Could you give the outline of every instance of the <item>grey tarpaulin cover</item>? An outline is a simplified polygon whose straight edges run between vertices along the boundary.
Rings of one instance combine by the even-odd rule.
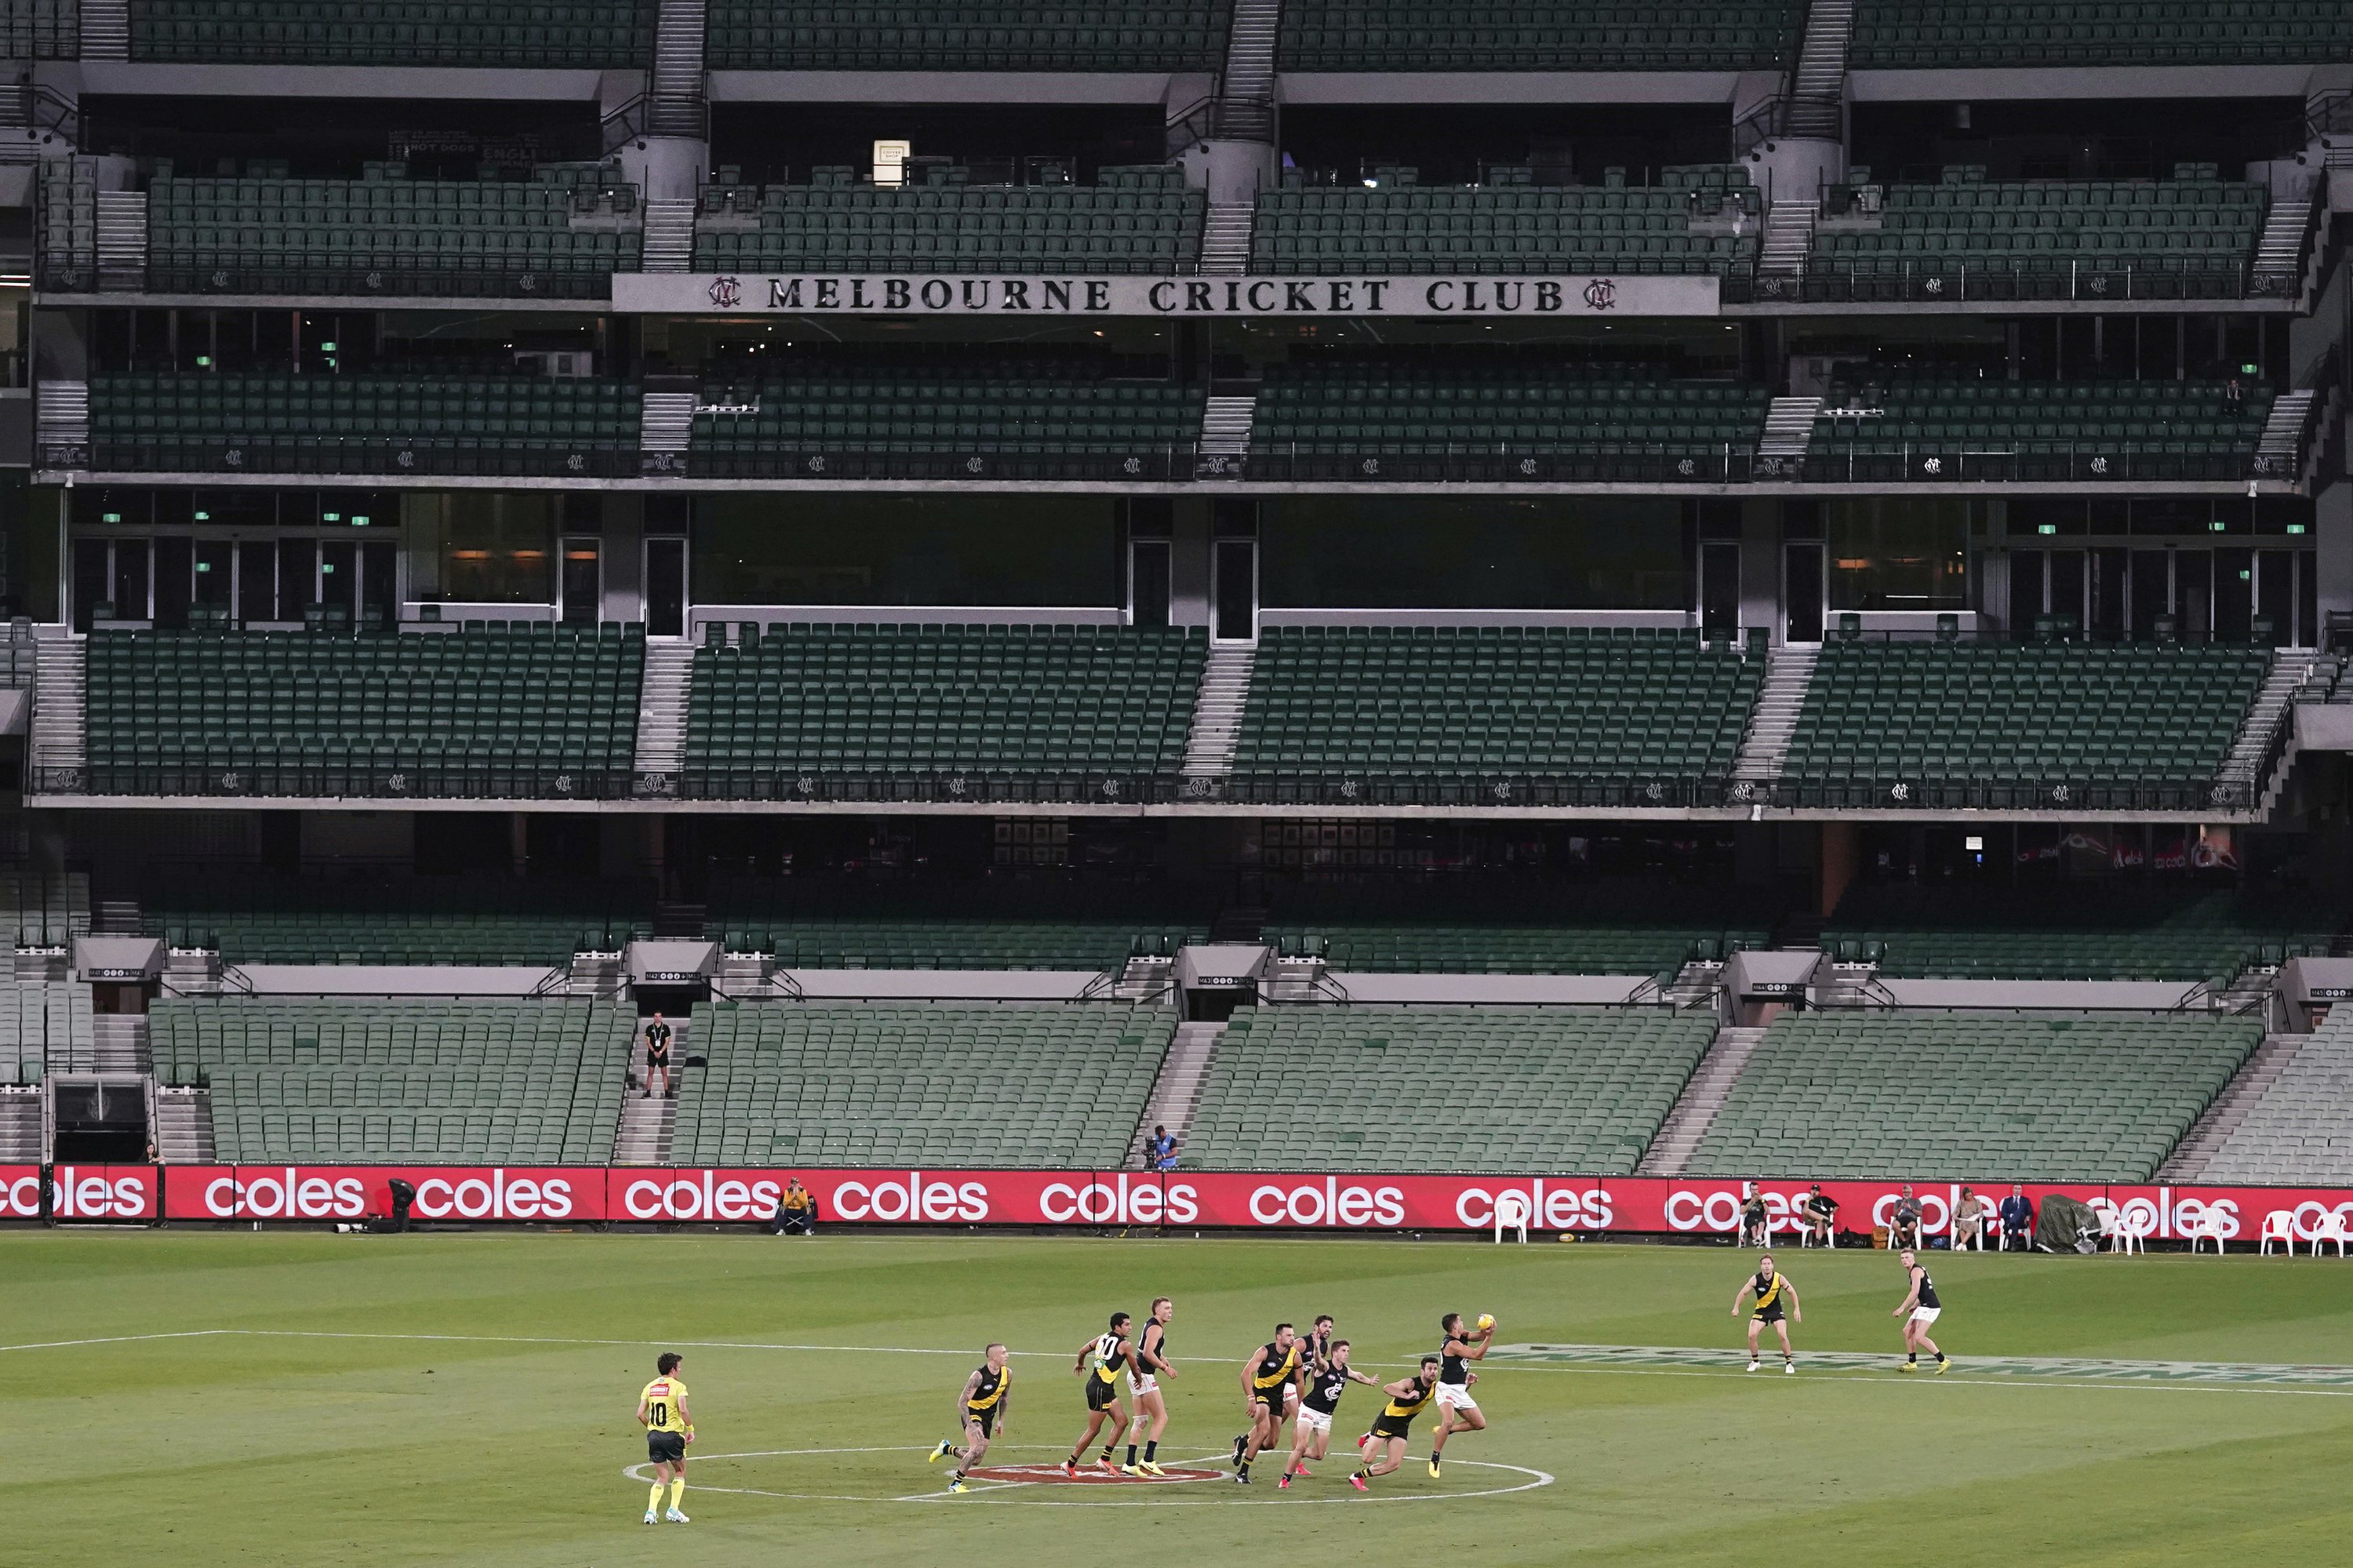
[[[2098,1230],[2097,1216],[2087,1204],[2063,1195],[2053,1194],[2042,1200],[2037,1219],[2034,1240],[2042,1249],[2058,1251],[2073,1250],[2084,1230]]]

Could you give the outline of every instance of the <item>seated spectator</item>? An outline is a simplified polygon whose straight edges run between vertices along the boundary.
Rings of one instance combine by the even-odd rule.
[[[795,1176],[780,1197],[771,1233],[777,1235],[813,1235],[818,1211],[812,1195]]]
[[[1768,1211],[1767,1201],[1755,1181],[1745,1182],[1741,1205],[1737,1245],[1769,1245],[1767,1230]]]
[[[1800,1206],[1798,1218],[1809,1235],[1826,1247],[1835,1247],[1835,1224],[1838,1203],[1836,1200],[1824,1193],[1820,1183],[1813,1183]]]
[[[1918,1249],[1921,1245],[1923,1209],[1909,1183],[1902,1187],[1899,1202],[1891,1212],[1888,1245],[1892,1250]]]
[[[1177,1146],[1176,1140],[1163,1125],[1155,1125],[1152,1138],[1148,1139],[1145,1148],[1145,1169],[1157,1171],[1172,1171],[1176,1167]]]
[[[2010,1194],[2000,1202],[1999,1212],[2006,1245],[2013,1245],[2022,1249],[2031,1248],[2035,1218],[2032,1203],[2023,1196],[2022,1186],[2013,1183]]]
[[[1950,1245],[1955,1252],[1974,1245],[1980,1245],[1986,1221],[1992,1212],[1992,1204],[1964,1185],[1955,1205],[1951,1228]]]

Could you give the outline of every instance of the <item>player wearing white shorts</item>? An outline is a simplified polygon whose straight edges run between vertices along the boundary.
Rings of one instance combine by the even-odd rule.
[[[1441,1319],[1440,1374],[1437,1391],[1439,1420],[1428,1465],[1430,1477],[1439,1478],[1446,1439],[1453,1431],[1483,1430],[1488,1425],[1470,1388],[1478,1381],[1468,1363],[1484,1359],[1496,1331],[1491,1320],[1473,1332],[1466,1332],[1460,1314],[1449,1312]]]
[[[1309,1373],[1306,1391],[1300,1401],[1293,1425],[1293,1440],[1289,1463],[1277,1486],[1287,1490],[1294,1478],[1306,1477],[1305,1459],[1320,1460],[1326,1456],[1336,1407],[1350,1382],[1380,1388],[1379,1380],[1352,1370],[1348,1365],[1350,1351],[1347,1340],[1328,1340],[1317,1365]]]
[[[1926,1332],[1941,1315],[1941,1300],[1927,1271],[1917,1264],[1914,1250],[1906,1248],[1900,1255],[1909,1287],[1906,1297],[1892,1314],[1903,1319],[1903,1338],[1907,1358],[1898,1370],[1905,1372],[1916,1372],[1918,1351],[1925,1349],[1934,1355],[1939,1375],[1948,1369],[1950,1361]]]
[[[1123,1471],[1129,1476],[1166,1474],[1156,1463],[1156,1447],[1168,1421],[1168,1411],[1157,1382],[1162,1376],[1176,1378],[1177,1370],[1168,1358],[1166,1328],[1173,1315],[1173,1302],[1168,1297],[1155,1298],[1134,1347],[1127,1375],[1134,1409]],[[1149,1417],[1150,1426],[1140,1462],[1135,1436]]]

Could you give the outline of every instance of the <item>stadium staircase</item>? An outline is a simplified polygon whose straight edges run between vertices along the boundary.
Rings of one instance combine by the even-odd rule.
[[[1282,0],[1235,0],[1220,86],[1220,100],[1231,106],[1260,106],[1271,110],[1273,94],[1277,45],[1282,25]]]
[[[704,139],[707,132],[705,78],[705,41],[707,24],[707,0],[659,0],[649,129],[658,135]]]
[[[1811,199],[1786,199],[1773,202],[1767,214],[1758,259],[1758,271],[1761,277],[1794,280],[1802,276],[1811,251],[1817,211]]]
[[[2278,1082],[2309,1036],[2288,1033],[2269,1033],[2228,1086],[2213,1101],[2159,1168],[2157,1174],[2160,1182],[2194,1182],[2274,1085]]]
[[[93,1020],[94,1030],[90,1070],[109,1074],[148,1074],[153,1066],[147,1019],[144,1014],[100,1013]]]
[[[649,200],[644,208],[641,267],[645,272],[685,272],[691,270],[694,257],[696,202],[691,198],[663,198]]]
[[[684,641],[649,643],[645,659],[634,768],[638,775],[659,775],[667,780],[674,780],[683,765],[694,649]]]
[[[1239,744],[1253,673],[1256,648],[1246,644],[1217,644],[1208,652],[1179,774],[1185,780],[1203,780],[1205,789],[1230,776]]]
[[[43,380],[38,384],[36,417],[37,466],[86,466],[91,433],[89,385],[86,380]],[[49,453],[60,454],[52,462]]]
[[[1254,203],[1209,205],[1206,215],[1198,266],[1199,273],[1206,275],[1234,276],[1247,272],[1251,250],[1255,211]]]
[[[2310,389],[2283,393],[2274,399],[2257,440],[2254,461],[2255,473],[2293,479],[2301,477],[2303,467],[2303,433],[2317,394]]]
[[[692,392],[649,391],[643,394],[640,415],[639,450],[655,460],[648,466],[659,470],[670,461],[682,461],[691,442],[698,396]]]
[[[153,1129],[158,1158],[171,1164],[210,1163],[217,1158],[207,1090],[187,1087],[159,1087],[153,1101]]]
[[[1200,449],[1205,457],[1240,460],[1247,455],[1255,423],[1256,395],[1217,395],[1206,398]]]
[[[1635,1169],[1638,1175],[1652,1177],[1682,1176],[1744,1067],[1767,1031],[1763,1028],[1719,1028],[1708,1052],[1697,1066]]]
[[[1758,478],[1781,477],[1795,479],[1801,475],[1823,399],[1818,397],[1776,397],[1769,405],[1758,447],[1757,470]]]
[[[1802,47],[1792,77],[1787,133],[1792,137],[1843,141],[1845,81],[1849,49],[1854,28],[1855,0],[1814,0],[1809,8]]]
[[[1733,799],[1737,803],[1766,802],[1784,768],[1819,655],[1819,648],[1783,645],[1770,652],[1765,678],[1732,769]]]
[[[87,763],[86,721],[86,643],[80,639],[59,637],[45,640],[39,644],[31,727],[33,764],[38,774],[33,788],[77,787],[84,776]]]
[[[679,1101],[673,1097],[649,1099],[643,1097],[649,1067],[641,1032],[633,1043],[628,1064],[635,1082],[624,1097],[615,1135],[613,1162],[627,1165],[659,1165],[670,1162]],[[674,1087],[683,1075],[691,1021],[682,1016],[668,1019],[673,1032],[671,1046],[671,1083]]]
[[[1166,1126],[1183,1150],[1227,1026],[1220,1022],[1180,1022],[1130,1143],[1126,1163],[1133,1168],[1145,1164],[1145,1145],[1155,1126]]]
[[[2290,298],[2301,298],[2305,280],[2297,276],[2297,264],[2313,219],[2316,199],[2298,200],[2274,200],[2266,213],[2256,248],[2253,269],[2254,279],[2287,279],[2290,282],[2274,290]]]
[[[2295,692],[2307,679],[2312,666],[2306,656],[2285,653],[2276,655],[2217,776],[2219,785],[2244,789],[2242,798],[2265,816],[2284,788],[2296,750],[2291,729],[2288,748],[2268,779],[2262,772],[2274,732],[2286,720]]]
[[[96,199],[96,239],[98,270],[100,287],[136,290],[144,287],[148,257],[148,195],[142,191],[100,191]]]
[[[0,1086],[0,1162],[14,1164],[43,1163],[47,1153],[44,1145],[43,1093],[37,1086]]]
[[[130,0],[82,0],[79,8],[80,60],[95,63],[126,62],[129,58],[130,34]]]

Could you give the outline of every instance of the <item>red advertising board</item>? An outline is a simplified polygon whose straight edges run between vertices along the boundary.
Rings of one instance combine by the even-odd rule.
[[[1261,1229],[1479,1231],[1493,1227],[1496,1198],[1508,1191],[1526,1200],[1536,1232],[1726,1234],[1734,1229],[1743,1184],[1735,1180],[1604,1177],[783,1169],[309,1166],[166,1167],[162,1199],[170,1219],[347,1221],[389,1211],[388,1181],[400,1176],[417,1189],[413,1216],[422,1222],[760,1224],[769,1219],[786,1181],[797,1174],[816,1196],[822,1220],[865,1224],[984,1224]],[[2231,1239],[2253,1239],[2269,1213],[2287,1213],[2299,1234],[2310,1237],[2327,1214],[2353,1221],[2353,1189],[2229,1188],[2086,1183],[2028,1183],[2025,1194],[2038,1205],[2053,1192],[2131,1211],[2153,1239],[2179,1238],[2208,1219]],[[74,1218],[153,1218],[154,1171],[142,1166],[77,1171]],[[1840,1228],[1861,1231],[1885,1221],[1903,1186],[1894,1181],[1825,1181],[1840,1206]],[[0,1167],[0,1217],[29,1217],[38,1210],[31,1167]],[[1947,1230],[1961,1182],[1914,1182],[1930,1234]],[[1769,1211],[1784,1226],[1808,1187],[1799,1180],[1762,1182]],[[2008,1182],[1970,1183],[1978,1193],[1999,1200]]]
[[[62,1223],[88,1223],[151,1221],[158,1217],[157,1168],[146,1165],[95,1165],[60,1164],[52,1169],[51,1218]],[[40,1167],[34,1165],[0,1165],[0,1220],[37,1219],[41,1213]]]

